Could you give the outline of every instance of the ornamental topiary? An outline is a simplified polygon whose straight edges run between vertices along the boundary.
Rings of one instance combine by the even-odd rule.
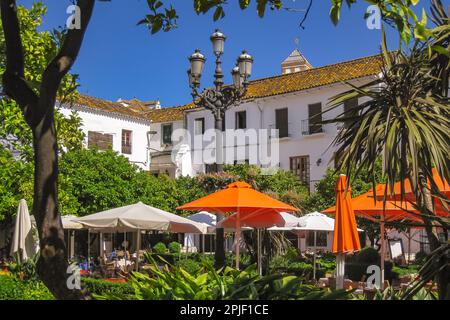
[[[170,253],[179,254],[181,251],[181,246],[182,248],[181,243],[173,241],[175,242],[171,242],[168,246],[169,251]]]
[[[167,253],[167,248],[165,244],[161,242],[160,242],[155,245],[154,245],[152,249],[154,253],[160,254],[164,254]]]

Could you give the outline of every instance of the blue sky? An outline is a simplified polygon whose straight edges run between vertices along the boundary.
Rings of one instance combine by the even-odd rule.
[[[218,26],[227,36],[223,67],[226,74],[225,81],[230,81],[229,72],[241,50],[246,48],[255,58],[253,79],[280,74],[280,63],[296,47],[295,38],[300,38],[299,49],[313,66],[320,66],[378,53],[381,35],[379,30],[369,30],[363,18],[367,5],[361,1],[349,10],[344,8],[340,24],[336,28],[331,22],[328,14],[330,6],[330,0],[315,0],[304,30],[298,27],[303,14],[284,11],[268,11],[263,19],[258,18],[254,5],[245,11],[238,9],[237,0],[230,0],[226,8],[226,18],[214,23],[211,14],[198,16],[193,12],[192,0],[164,0],[174,5],[180,17],[178,22],[179,28],[169,32],[152,35],[145,27],[135,25],[148,11],[145,0],[113,0],[109,2],[97,2],[89,28],[79,57],[72,71],[79,74],[81,85],[80,92],[111,100],[137,98],[143,100],[159,99],[164,107],[185,104],[191,100],[186,73],[188,66],[187,58],[196,48],[200,48],[208,59],[202,86],[211,85],[214,67],[209,36]],[[50,29],[64,24],[67,18],[66,7],[71,4],[71,0],[47,0],[48,12],[44,20],[43,29]],[[285,1],[289,6],[301,9],[306,7],[307,0]],[[398,38],[395,32],[389,30],[388,34],[391,48],[397,47]],[[29,6],[32,0],[19,1],[17,3]],[[429,1],[421,1],[426,7]]]

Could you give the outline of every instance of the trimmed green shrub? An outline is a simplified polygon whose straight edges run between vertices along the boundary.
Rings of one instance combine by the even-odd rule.
[[[182,245],[178,242],[171,242],[168,246],[169,252],[172,253],[179,254],[181,251]]]
[[[355,256],[356,261],[362,263],[372,264],[376,264],[380,262],[381,257],[377,250],[371,247],[365,247],[357,254]]]
[[[155,245],[154,245],[152,249],[154,253],[159,254],[166,254],[167,252],[167,248],[165,244],[161,242],[160,242]]]
[[[95,295],[112,294],[133,294],[134,290],[132,286],[127,282],[109,282],[104,280],[91,278],[82,278],[82,288],[90,293]]]
[[[9,276],[0,276],[0,300],[54,300],[53,296],[42,282],[33,280],[27,281],[22,281],[16,278]]]
[[[203,267],[202,266],[199,262],[189,259],[182,259],[178,261],[177,260],[176,265],[177,267],[181,268],[190,274],[195,276],[196,275],[201,271]]]

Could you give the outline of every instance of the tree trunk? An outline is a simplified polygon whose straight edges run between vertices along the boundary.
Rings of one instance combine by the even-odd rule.
[[[37,269],[38,275],[55,297],[59,299],[80,299],[84,297],[77,288],[69,287],[68,283],[68,277],[72,275],[67,272],[69,267],[67,259],[67,250],[64,238],[64,232],[58,209],[57,192],[58,162],[56,133],[53,115],[54,109],[51,107],[43,119],[33,131],[34,144],[35,176],[33,213],[36,218],[40,241],[40,257],[37,264]]]
[[[435,265],[433,269],[438,269],[442,266],[447,266],[436,275],[436,282],[438,286],[439,299],[443,300],[446,299],[450,299],[450,269],[447,255],[443,255],[439,261],[435,261]],[[419,186],[416,197],[418,199],[417,204],[421,212],[427,215],[433,215],[434,213],[433,198],[429,189],[426,179],[423,174],[420,174],[419,179]],[[425,228],[430,246],[432,252],[438,249],[441,245],[437,235],[434,233],[434,223],[428,217],[423,217]]]
[[[72,275],[68,273],[68,262],[66,258],[67,251],[64,239],[64,233],[61,219],[58,208],[57,188],[58,170],[57,138],[54,117],[54,108],[59,87],[63,78],[67,74],[77,57],[94,7],[95,0],[77,0],[81,15],[81,24],[80,29],[69,29],[59,52],[48,65],[43,74],[39,95],[28,85],[25,76],[25,62],[16,2],[15,0],[0,0],[2,25],[5,37],[6,53],[6,67],[3,76],[3,86],[5,94],[16,101],[20,107],[26,121],[33,133],[34,161],[35,170],[33,214],[35,218],[39,236],[41,253],[37,266],[37,272],[44,283],[57,299],[79,299],[83,298],[81,291],[75,286],[76,282],[70,283]]]

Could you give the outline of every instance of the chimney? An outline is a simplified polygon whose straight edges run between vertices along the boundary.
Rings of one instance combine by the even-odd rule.
[[[133,109],[134,111],[141,112],[148,112],[146,111],[157,109],[161,109],[161,105],[159,100],[147,101],[141,101],[135,98],[131,100],[127,100],[120,98],[116,101],[119,103],[123,106],[129,108]]]
[[[282,62],[281,66],[282,74],[288,74],[302,71],[307,70],[312,68],[312,66],[300,52],[297,48]]]

